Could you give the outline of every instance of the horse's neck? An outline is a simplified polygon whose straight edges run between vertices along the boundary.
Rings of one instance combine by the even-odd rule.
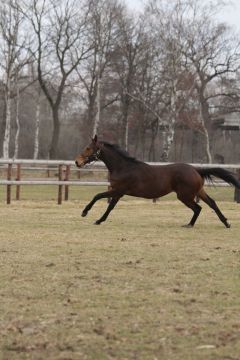
[[[120,155],[109,150],[104,150],[102,154],[102,161],[103,161],[110,172],[115,171],[121,171],[121,170],[124,166],[125,161]]]

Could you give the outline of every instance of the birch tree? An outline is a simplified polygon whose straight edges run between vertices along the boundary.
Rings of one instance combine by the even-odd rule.
[[[209,129],[211,114],[209,109],[212,97],[216,98],[216,91],[211,93],[213,88],[212,84],[216,84],[216,80],[227,74],[236,72],[237,67],[237,48],[227,34],[226,26],[214,23],[213,18],[222,2],[217,0],[213,4],[203,3],[198,0],[174,0],[170,2],[163,0],[151,2],[145,12],[145,31],[151,34],[151,39],[147,44],[147,53],[143,62],[138,69],[140,73],[136,82],[132,98],[139,101],[142,105],[151,112],[155,119],[151,120],[152,138],[150,149],[154,159],[154,143],[158,133],[163,137],[163,150],[162,159],[167,161],[174,138],[175,126],[180,118],[180,114],[188,104],[195,92],[198,94],[199,108],[199,120],[206,145],[205,147],[208,161],[211,161]],[[143,73],[146,80],[139,82]],[[152,48],[153,57],[149,57]],[[183,79],[192,79],[191,83]],[[141,85],[149,83],[148,87]],[[157,132],[161,127],[161,132]]]
[[[155,119],[151,122],[152,136],[150,151],[150,156],[155,160],[155,141],[157,137],[162,137],[162,151],[161,160],[167,161],[168,160],[174,137],[176,124],[182,111],[194,90],[193,84],[189,88],[183,87],[183,79],[185,76],[186,70],[183,64],[183,60],[182,49],[185,45],[182,41],[182,31],[185,17],[187,13],[187,3],[180,0],[169,2],[163,0],[161,1],[151,2],[145,11],[144,30],[152,35],[147,44],[145,59],[139,69],[140,74],[148,74],[145,80],[137,83],[135,88],[136,96],[142,104],[153,114]],[[149,98],[149,90],[152,95]],[[148,87],[141,85],[148,84]],[[151,58],[148,54],[152,54]]]
[[[87,107],[87,124],[93,138],[96,133],[97,134],[101,119],[101,111],[116,100],[116,96],[113,95],[111,98],[102,103],[102,90],[104,86],[104,74],[110,62],[110,57],[109,55],[117,39],[116,24],[116,20],[121,7],[116,0],[94,0],[91,8],[90,17],[90,25],[88,37],[90,42],[93,43],[93,48],[90,56],[87,60],[84,67],[79,72],[79,77],[85,89],[87,95],[87,99],[84,97]]]
[[[117,74],[120,87],[119,93],[121,104],[120,139],[123,147],[127,150],[128,149],[129,137],[129,119],[132,101],[133,100],[134,84],[138,66],[138,62],[142,49],[144,49],[144,43],[142,35],[143,31],[141,21],[127,14],[123,8],[118,20],[119,36],[119,40],[112,55],[112,63],[113,69]]]
[[[12,87],[12,83],[14,78],[14,74],[16,66],[16,62],[18,57],[18,41],[19,29],[21,18],[19,12],[15,11],[14,7],[15,1],[12,0],[1,3],[0,25],[1,43],[1,53],[2,57],[1,66],[4,73],[4,78],[5,110],[5,127],[3,143],[3,158],[9,158],[10,135],[11,127],[11,105]]]
[[[239,66],[239,48],[237,43],[232,37],[226,24],[218,23],[213,21],[213,16],[219,10],[222,3],[221,1],[216,1],[208,5],[204,4],[197,0],[189,1],[189,13],[185,23],[182,35],[185,46],[183,53],[185,57],[186,67],[195,77],[195,87],[198,98],[199,106],[199,119],[205,139],[205,148],[207,161],[211,164],[212,160],[210,137],[209,133],[211,126],[211,121],[212,117],[211,104],[212,99],[221,98],[223,94],[221,88],[214,86],[222,77],[234,74]]]
[[[37,89],[36,101],[35,118],[35,123],[34,140],[34,144],[33,159],[38,159],[39,155],[39,142],[40,124],[40,115],[41,97],[41,90],[40,85]]]
[[[19,82],[24,66],[30,62],[30,56],[28,50],[29,43],[28,34],[24,32],[25,20],[19,8],[17,0],[5,0],[0,5],[1,14],[0,15],[0,44],[1,60],[0,65],[3,71],[4,83],[5,105],[5,127],[3,143],[3,158],[9,158],[10,154],[11,121],[12,113],[12,98],[16,97],[16,129],[14,158],[18,156],[20,126],[19,113],[20,93]]]
[[[49,158],[57,158],[60,129],[60,118],[59,113],[64,92],[71,82],[71,78],[79,65],[87,56],[92,48],[92,44],[87,43],[86,32],[88,25],[88,16],[91,5],[91,1],[81,1],[80,5],[78,1],[72,0],[62,0],[57,2],[53,0],[47,1],[33,0],[28,8],[22,9],[28,18],[35,34],[35,38],[37,46],[34,52],[36,57],[39,84],[50,105],[52,111],[53,125],[53,132],[51,142],[49,149]]]
[[[149,37],[149,28],[145,28],[146,33],[143,36],[142,40],[144,47],[139,57],[132,92],[127,94],[135,101],[134,106],[138,114],[138,129],[140,137],[140,141],[143,151],[143,156],[145,152],[146,133],[150,134],[150,143],[148,153],[148,160],[152,161],[156,161],[155,142],[159,132],[159,128],[162,123],[163,115],[165,110],[164,95],[166,92],[166,83],[162,81],[161,60],[161,52],[159,47],[159,43],[157,44],[154,37]]]
[[[16,94],[15,98],[16,106],[15,114],[16,128],[15,140],[14,153],[14,158],[18,158],[19,150],[19,144],[20,126],[20,108],[19,110],[20,104],[20,99],[19,80],[18,72],[17,71],[15,78],[15,84]]]

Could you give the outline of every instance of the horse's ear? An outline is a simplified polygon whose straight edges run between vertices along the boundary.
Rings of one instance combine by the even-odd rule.
[[[93,142],[97,143],[98,137],[97,139],[97,135],[96,134],[92,140]]]

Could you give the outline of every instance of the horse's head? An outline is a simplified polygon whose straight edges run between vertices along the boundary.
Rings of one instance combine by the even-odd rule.
[[[97,135],[95,135],[90,144],[85,148],[81,154],[76,157],[75,162],[75,163],[77,167],[81,167],[85,165],[94,161],[98,160],[100,155],[101,150],[100,149],[97,137]]]

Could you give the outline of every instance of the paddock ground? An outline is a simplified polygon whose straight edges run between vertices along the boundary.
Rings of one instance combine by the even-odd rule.
[[[130,360],[240,360],[240,205],[232,202],[233,189],[210,189],[211,194],[233,226],[226,230],[211,210],[205,205],[194,230],[180,227],[190,219],[191,212],[171,196],[162,199],[155,204],[150,201],[132,198],[123,199],[111,214],[107,222],[99,226],[92,224],[101,215],[106,207],[105,200],[98,202],[86,218],[81,218],[80,213],[87,201],[97,189],[74,189],[70,194],[71,200],[60,206],[56,204],[55,189],[44,187],[44,189],[25,187],[22,193],[22,200],[6,206],[2,189],[0,195],[0,360],[42,359],[87,360],[123,359]]]

